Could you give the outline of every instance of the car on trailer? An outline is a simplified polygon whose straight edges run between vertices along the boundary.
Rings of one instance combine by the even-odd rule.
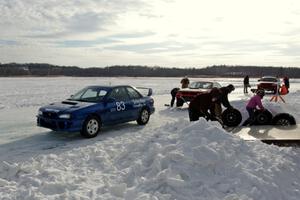
[[[139,125],[144,125],[148,123],[151,114],[155,111],[153,98],[151,97],[152,93],[152,88],[137,88],[127,85],[120,85],[118,86],[89,86],[84,88],[72,96],[68,99],[61,102],[53,103],[49,105],[39,108],[37,118],[37,124],[38,126],[50,129],[54,131],[71,132],[80,132],[83,137],[90,138],[97,136],[102,126],[108,125],[112,125],[136,120]],[[144,95],[139,91],[147,89],[147,95]]]

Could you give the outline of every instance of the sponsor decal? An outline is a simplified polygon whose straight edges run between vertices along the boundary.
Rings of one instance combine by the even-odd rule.
[[[132,100],[133,104],[133,107],[137,108],[135,107],[141,107],[145,105],[146,101],[147,100],[141,99],[135,99],[137,100]]]

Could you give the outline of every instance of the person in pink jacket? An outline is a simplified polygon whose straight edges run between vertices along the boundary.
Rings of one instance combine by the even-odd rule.
[[[264,108],[261,101],[263,98],[265,94],[264,90],[261,90],[261,89],[257,91],[255,96],[252,97],[249,101],[246,107],[247,112],[248,110],[249,117],[243,124],[243,126],[252,125],[255,120],[255,116],[254,113],[257,108],[261,109],[259,110],[264,110]]]

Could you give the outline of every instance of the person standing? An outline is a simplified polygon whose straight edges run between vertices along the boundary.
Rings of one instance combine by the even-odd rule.
[[[249,77],[247,74],[244,78],[244,82],[243,80],[244,84],[244,93],[248,93],[247,87],[248,88],[250,86],[249,81]]]
[[[287,94],[289,92],[290,82],[289,84],[289,79],[286,75],[283,79],[284,84],[287,90]]]
[[[170,106],[173,107],[176,97],[176,95],[179,90],[179,88],[173,88],[170,93],[171,93],[171,97],[172,95]]]
[[[188,88],[190,82],[187,76],[186,76],[181,80],[180,84],[181,82],[181,88]]]

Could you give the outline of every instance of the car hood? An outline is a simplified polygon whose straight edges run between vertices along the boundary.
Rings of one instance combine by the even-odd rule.
[[[52,103],[48,105],[41,108],[40,110],[45,111],[58,113],[59,112],[72,112],[81,109],[89,107],[94,105],[97,103],[89,102],[82,102],[76,101],[64,100],[66,101]]]

